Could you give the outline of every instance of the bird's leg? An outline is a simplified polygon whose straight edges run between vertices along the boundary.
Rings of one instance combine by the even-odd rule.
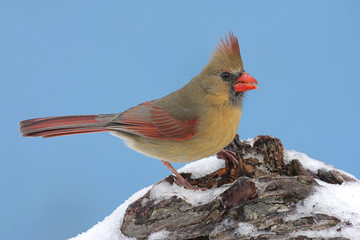
[[[203,191],[207,189],[205,188],[200,188],[192,185],[176,171],[170,163],[162,160],[161,161],[166,167],[170,169],[172,173],[174,173],[177,178],[177,180],[176,182],[180,185],[186,188],[194,190],[201,190]]]

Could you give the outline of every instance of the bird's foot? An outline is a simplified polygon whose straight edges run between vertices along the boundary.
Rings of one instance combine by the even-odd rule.
[[[162,163],[172,171],[175,175],[177,179],[176,178],[175,183],[188,189],[195,190],[199,190],[203,191],[207,190],[207,188],[203,188],[195,186],[191,184],[180,174],[174,169],[170,163],[162,160]]]
[[[249,174],[244,164],[244,161],[241,156],[237,153],[228,149],[224,149],[217,153],[217,157],[222,159],[225,161],[226,167],[226,168],[229,172],[230,176],[234,179],[236,179],[241,176],[251,176],[250,172]]]
[[[177,180],[176,178],[175,183],[179,185],[180,186],[182,186],[187,189],[195,190],[199,190],[203,191],[208,190],[207,188],[203,187],[201,187],[195,186],[191,184],[184,178],[183,178],[180,174],[181,178],[177,177]]]
[[[221,151],[217,153],[217,157],[224,159],[227,164],[230,162],[233,166],[238,166],[240,163],[235,152],[232,151],[227,149],[222,149]]]

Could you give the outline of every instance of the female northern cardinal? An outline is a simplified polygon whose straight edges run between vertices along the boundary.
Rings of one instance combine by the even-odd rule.
[[[230,32],[228,37],[221,39],[211,59],[198,76],[194,78],[182,88],[162,98],[146,102],[136,106],[122,113],[112,114],[62,116],[31,119],[20,122],[20,131],[23,136],[40,136],[44,138],[75,134],[108,131],[112,134],[126,141],[129,147],[148,156],[159,159],[177,176],[179,183],[188,188],[197,189],[188,182],[171,166],[169,162],[187,162],[197,160],[217,153],[232,141],[237,131],[242,109],[241,105],[244,92],[248,90],[257,89],[257,81],[244,71],[237,38]]]

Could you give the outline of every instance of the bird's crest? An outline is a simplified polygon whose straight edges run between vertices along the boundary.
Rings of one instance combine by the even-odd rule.
[[[231,57],[240,57],[240,53],[238,40],[236,36],[231,32],[230,31],[228,36],[225,36],[225,40],[220,37],[220,43],[217,44],[217,51],[220,52],[225,55]]]
[[[229,32],[229,34],[223,38],[220,37],[220,41],[217,45],[216,49],[212,57],[211,62],[212,63],[219,66],[226,66],[230,68],[234,68],[238,69],[243,67],[242,59],[241,58],[238,40],[236,36],[231,32]]]

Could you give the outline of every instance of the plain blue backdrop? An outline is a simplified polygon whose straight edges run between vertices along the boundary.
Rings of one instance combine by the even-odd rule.
[[[245,69],[259,81],[259,89],[248,92],[243,107],[243,114],[238,131],[242,139],[266,134],[280,138],[286,149],[294,149],[360,177],[359,161],[360,107],[359,83],[360,31],[359,1],[186,1],[57,1],[4,1],[0,1],[0,87],[1,120],[0,213],[1,239],[66,239],[85,231],[108,215],[134,192],[169,175],[169,170],[158,161],[141,155],[126,147],[121,140],[106,133],[80,135],[48,139],[22,138],[18,132],[18,121],[30,118],[61,115],[107,113],[120,112],[145,101],[161,97],[183,86],[205,66],[219,37],[231,30],[238,36]],[[176,169],[183,165],[175,164]]]

